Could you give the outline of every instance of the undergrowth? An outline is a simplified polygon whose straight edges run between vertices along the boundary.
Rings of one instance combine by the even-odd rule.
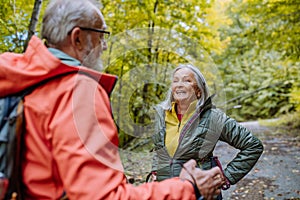
[[[264,126],[272,127],[276,127],[278,130],[278,132],[285,133],[289,133],[289,135],[298,136],[300,136],[300,111],[292,113],[291,113],[284,115],[283,114],[280,118],[273,120],[260,120],[259,123]]]

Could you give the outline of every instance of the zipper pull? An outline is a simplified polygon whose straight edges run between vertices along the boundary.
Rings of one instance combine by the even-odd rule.
[[[180,127],[181,123],[181,121],[180,123],[179,121],[178,128],[177,132],[179,132]]]

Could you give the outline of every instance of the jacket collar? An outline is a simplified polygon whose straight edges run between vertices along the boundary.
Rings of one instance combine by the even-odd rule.
[[[70,72],[82,72],[87,74],[97,81],[104,89],[109,96],[114,87],[117,80],[117,76],[112,75],[99,72],[86,67],[70,65],[66,64],[56,57],[48,50],[40,39],[33,35],[24,54],[8,53],[4,53],[0,55],[0,96],[12,95],[13,94],[18,93],[29,87],[33,86],[44,80]]]

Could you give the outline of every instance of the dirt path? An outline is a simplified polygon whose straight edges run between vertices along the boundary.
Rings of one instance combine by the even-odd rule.
[[[278,130],[272,130],[266,127],[260,126],[258,122],[248,122],[242,124],[252,131],[254,135],[258,136],[264,142],[264,152],[258,162],[249,174],[245,176],[242,180],[228,190],[223,192],[224,199],[249,199],[253,200],[268,199],[274,199],[278,200],[285,199],[300,199],[300,133],[298,133],[298,137],[288,135],[276,132]],[[215,154],[220,156],[221,162],[225,165],[238,152],[234,149],[233,149],[224,143],[219,143],[216,148]]]
[[[260,138],[263,142],[265,150],[258,162],[249,174],[245,176],[242,180],[228,190],[222,192],[224,200],[238,199],[257,200],[282,200],[295,199],[300,200],[300,132],[293,136],[289,136],[288,134],[278,133],[278,130],[272,130],[266,127],[260,126],[258,122],[248,122],[242,124],[253,132],[253,134]],[[129,151],[121,150],[122,159],[124,164],[126,174],[134,180],[135,184],[143,183],[147,174],[151,169],[151,153],[147,152],[140,152],[136,153]],[[224,167],[236,154],[238,150],[236,150],[225,143],[219,142],[216,147],[214,154],[218,156]]]

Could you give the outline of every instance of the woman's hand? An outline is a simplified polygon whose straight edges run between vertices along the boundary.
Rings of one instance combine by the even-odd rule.
[[[152,173],[151,171],[151,182],[157,181],[157,172],[153,171]]]

